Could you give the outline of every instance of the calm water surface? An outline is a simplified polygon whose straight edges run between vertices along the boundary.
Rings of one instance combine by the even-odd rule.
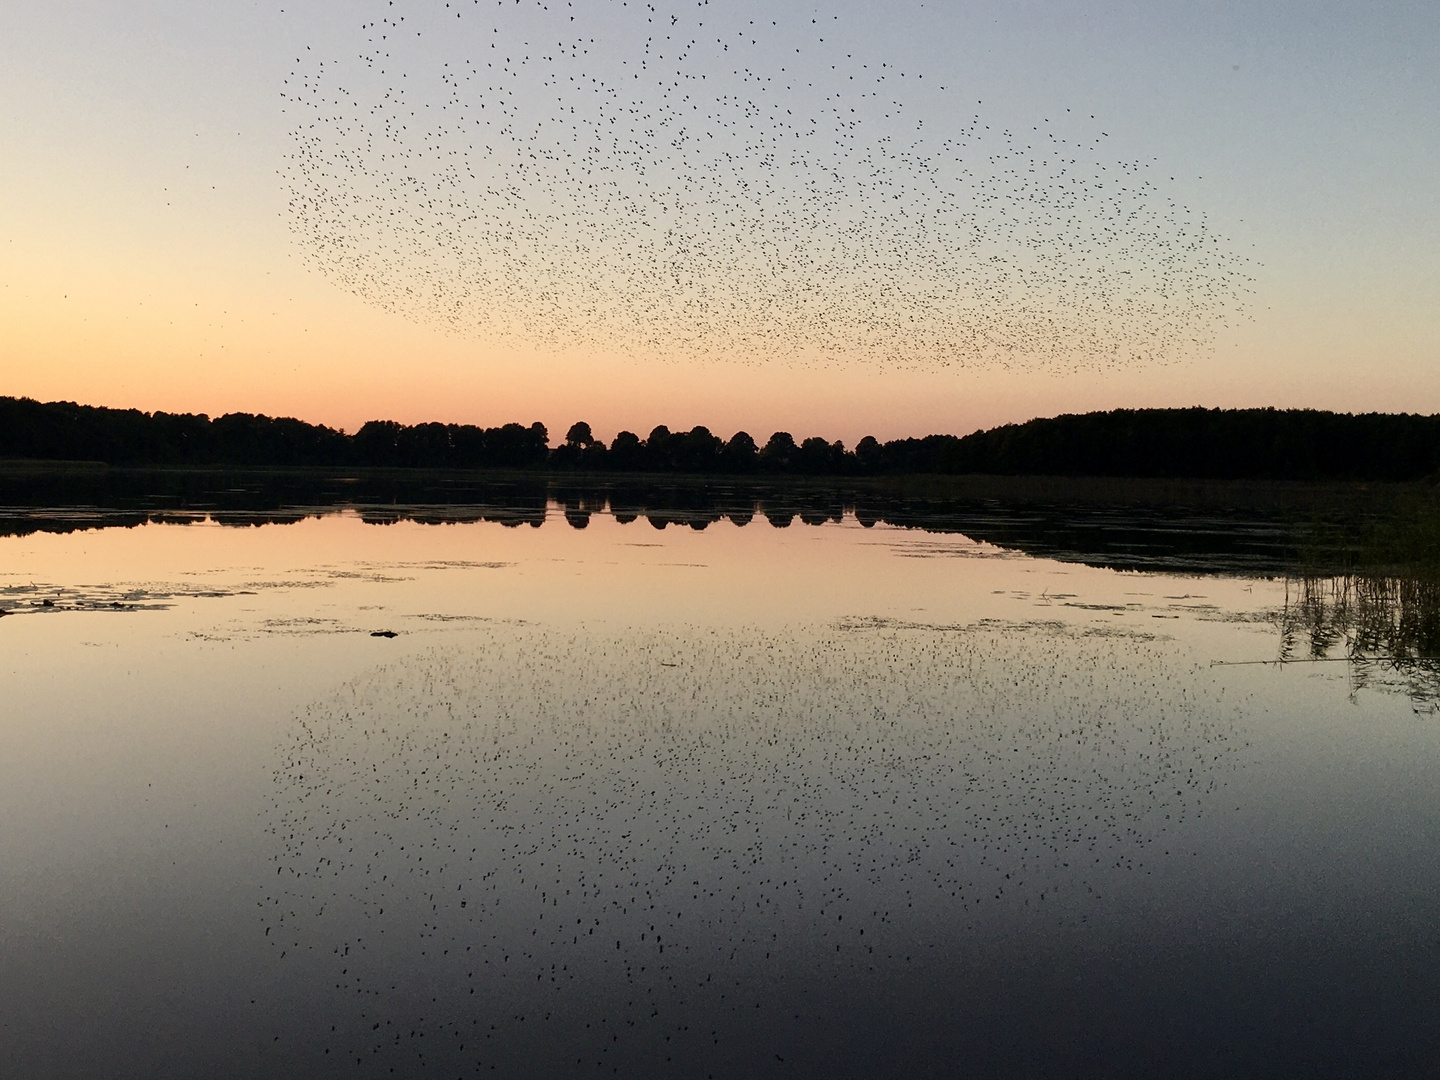
[[[347,512],[237,529],[208,519],[0,538],[0,913],[0,1073],[19,1077],[1003,1075],[1420,1075],[1440,1062],[1440,729],[1424,670],[1354,654],[1346,593],[1252,575],[1125,571],[837,513],[779,528],[764,516],[655,528],[642,516],[555,505],[436,524]],[[1265,530],[1236,529],[1240,548]]]

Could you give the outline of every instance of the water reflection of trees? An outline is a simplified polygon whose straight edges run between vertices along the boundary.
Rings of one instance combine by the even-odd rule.
[[[1283,573],[1292,563],[1292,532],[1275,510],[1230,510],[1019,499],[1002,487],[962,498],[832,484],[661,481],[651,478],[583,484],[524,474],[505,478],[442,474],[371,473],[351,475],[275,473],[82,473],[0,485],[0,536],[198,521],[237,527],[291,523],[347,511],[376,526],[407,522],[435,525],[482,522],[539,527],[550,521],[581,530],[597,515],[609,515],[618,523],[703,530],[723,520],[739,527],[761,524],[781,528],[851,521],[865,529],[879,525],[956,535],[1041,557],[1126,569]]]
[[[484,473],[411,470],[311,471],[77,470],[0,475],[0,536],[195,521],[239,527],[292,523],[330,514],[353,512],[370,525],[492,522],[507,526],[586,528],[598,514],[625,525],[702,530],[722,521],[741,527],[810,527],[845,521],[867,528],[880,525],[958,535],[1029,555],[1119,569],[1282,574],[1293,568],[1298,544],[1294,509],[1276,496],[1233,488],[1181,498],[1115,481],[1086,492],[1082,483],[971,477],[961,488],[785,480],[643,476],[576,479],[533,473]]]
[[[1382,575],[1300,576],[1286,580],[1285,602],[1277,618],[1281,634],[1280,661],[1346,660],[1353,693],[1370,686],[1404,691],[1416,706],[1431,711],[1440,710],[1440,579]]]

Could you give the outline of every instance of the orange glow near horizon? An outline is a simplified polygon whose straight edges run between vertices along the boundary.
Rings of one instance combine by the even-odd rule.
[[[1350,411],[1440,412],[1440,291],[1427,119],[1434,107],[1377,68],[1335,72],[1331,95],[1311,98],[1320,53],[1297,52],[1293,71],[1277,49],[1266,74],[1235,67],[1234,89],[1215,89],[1215,60],[1230,53],[1189,23],[1146,47],[1106,53],[1078,51],[1065,33],[1047,53],[1030,34],[970,29],[964,12],[911,11],[963,68],[993,84],[973,95],[1006,116],[1030,117],[1098,95],[1116,162],[1153,154],[1175,168],[1175,195],[1205,212],[1253,263],[1254,299],[1247,318],[1217,332],[1213,345],[1168,366],[1076,370],[961,366],[922,371],[856,366],[788,366],[757,356],[753,362],[657,360],[527,349],[456,336],[367,305],[306,264],[278,170],[295,146],[277,95],[296,62],[292,44],[353,23],[353,12],[324,4],[307,23],[244,8],[196,8],[184,20],[96,6],[85,18],[37,5],[18,13],[0,82],[8,106],[0,122],[7,151],[0,165],[0,394],[156,411],[287,415],[352,431],[367,420],[545,423],[554,437],[582,418],[605,440],[620,430],[706,426],[724,438],[742,428],[761,440],[776,429],[846,441],[961,432],[1042,416],[1123,407],[1308,407]],[[1335,40],[1373,33],[1388,41],[1395,28],[1361,20]],[[1336,117],[1366,99],[1385,109]],[[876,34],[900,16],[873,11]],[[1285,102],[1283,131],[1265,103]]]
[[[268,271],[262,258],[216,259],[208,265],[101,249],[88,258],[11,241],[0,254],[0,394],[154,411],[287,415],[352,431],[368,419],[496,424],[541,420],[556,438],[575,420],[584,419],[606,440],[624,428],[644,434],[659,423],[678,431],[702,424],[725,437],[742,428],[762,439],[776,429],[853,443],[868,433],[884,439],[941,432],[960,433],[1044,415],[1121,407],[1264,405],[1399,411],[1440,411],[1440,395],[1425,388],[1425,328],[1394,323],[1393,366],[1371,372],[1363,400],[1353,392],[1353,373],[1337,361],[1354,344],[1338,333],[1321,342],[1323,326],[1302,330],[1262,318],[1210,357],[1156,369],[1069,373],[955,368],[933,372],[637,362],[615,357],[559,356],[500,350],[372,309],[305,271],[293,257]],[[1337,358],[1328,367],[1306,363],[1323,351]]]
[[[36,230],[9,238],[0,254],[0,394],[154,411],[287,415],[352,431],[368,419],[496,424],[541,420],[555,437],[581,418],[606,440],[624,428],[643,435],[659,423],[678,431],[702,424],[724,437],[743,429],[762,439],[776,429],[853,443],[868,433],[884,439],[941,432],[959,433],[1045,415],[1120,407],[1223,406],[1317,407],[1341,410],[1440,411],[1440,392],[1425,363],[1435,308],[1418,320],[1399,292],[1357,291],[1348,308],[1318,312],[1314,301],[1299,297],[1281,313],[1263,313],[1206,357],[1162,368],[1071,372],[955,368],[928,372],[631,361],[617,357],[547,355],[495,348],[370,308],[306,269],[280,236],[247,238],[234,222],[213,232],[213,250],[182,243],[133,247],[112,228],[56,246]],[[1359,396],[1347,358],[1360,354],[1367,325],[1356,313],[1388,310],[1397,317],[1389,324],[1388,365],[1365,371],[1365,393]]]

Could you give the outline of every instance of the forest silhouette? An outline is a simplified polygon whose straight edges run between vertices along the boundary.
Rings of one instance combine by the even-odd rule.
[[[101,462],[112,466],[211,467],[356,467],[424,469],[515,469],[564,472],[822,476],[1005,475],[1223,479],[1408,481],[1440,475],[1440,415],[1350,414],[1298,409],[1125,409],[1037,419],[962,435],[939,434],[881,442],[869,435],[852,448],[817,436],[798,441],[788,432],[775,432],[762,444],[744,430],[724,440],[702,425],[680,432],[658,425],[644,437],[623,430],[608,444],[596,438],[587,422],[573,424],[560,444],[551,448],[545,425],[513,423],[487,428],[467,424],[368,422],[353,434],[296,419],[241,413],[220,416],[127,410],[0,396],[0,459]]]

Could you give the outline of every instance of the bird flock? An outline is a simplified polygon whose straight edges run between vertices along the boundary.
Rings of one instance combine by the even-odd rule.
[[[295,965],[329,998],[325,1054],[359,1074],[434,1075],[611,1073],[696,1075],[701,1062],[744,1076],[797,1067],[795,1030],[831,1026],[832,1033],[892,1022],[844,1005],[867,980],[908,979],[1014,918],[1073,926],[1165,859],[1224,784],[1242,741],[1235,707],[1167,641],[1049,627],[939,628],[856,619],[840,625],[783,632],[683,628],[610,631],[491,625],[467,645],[426,650],[368,673],[299,715],[277,765],[270,832],[275,872],[258,903],[263,932],[278,964]]]
[[[963,89],[964,72],[928,73],[874,54],[841,14],[824,6],[610,0],[371,0],[352,23],[302,51],[282,90],[293,142],[282,168],[291,227],[311,265],[369,303],[460,334],[594,357],[922,369],[962,366],[1043,367],[1072,370],[1174,361],[1206,351],[1246,310],[1251,267],[1201,214],[1174,199],[1156,161],[1117,160],[1095,118],[1063,108],[1028,125],[1004,125]]]

